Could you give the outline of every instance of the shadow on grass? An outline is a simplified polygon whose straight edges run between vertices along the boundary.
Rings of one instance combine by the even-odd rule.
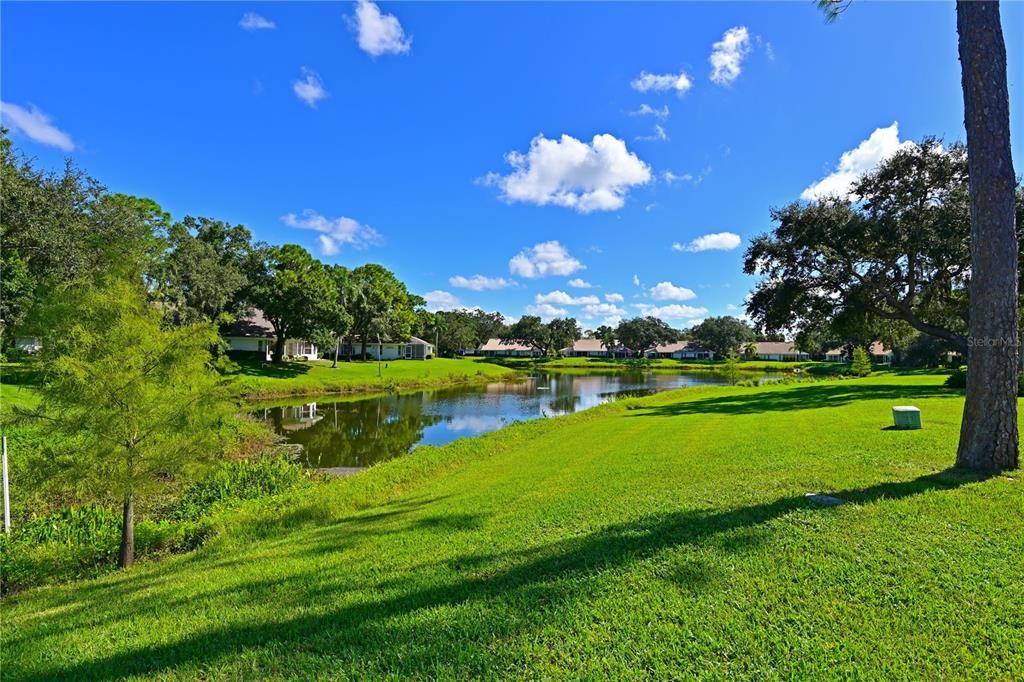
[[[245,376],[280,379],[293,378],[307,374],[311,367],[308,363],[288,362],[280,364],[248,360],[236,361],[237,369],[231,373],[235,376]]]
[[[770,390],[734,393],[728,395],[674,402],[663,406],[639,407],[632,411],[630,416],[674,416],[711,413],[724,414],[751,414],[768,412],[839,407],[855,402],[870,400],[902,400],[941,397],[958,397],[957,393],[938,386],[867,385],[849,382],[839,383],[815,384],[790,388],[783,391]]]
[[[412,568],[396,579],[359,584],[359,577],[311,572],[266,580],[254,580],[213,593],[207,598],[245,603],[271,599],[283,609],[303,607],[310,599],[343,602],[356,590],[379,595],[337,608],[272,622],[234,623],[185,635],[176,641],[141,646],[125,652],[70,666],[11,675],[28,680],[59,679],[107,680],[116,678],[207,671],[224,659],[245,652],[252,658],[257,647],[280,652],[315,652],[339,665],[341,656],[365,666],[381,666],[391,674],[430,674],[453,648],[476,646],[467,637],[500,632],[504,638],[526,629],[548,626],[559,616],[559,609],[593,597],[597,579],[678,546],[714,545],[719,551],[740,552],[764,540],[772,530],[765,525],[792,512],[838,514],[836,508],[816,507],[799,495],[770,502],[723,510],[691,510],[648,516],[523,551],[470,554]],[[912,480],[828,493],[859,504],[899,499],[934,490],[947,490],[984,479],[978,476],[950,470]],[[709,574],[690,560],[672,575],[674,582],[687,589],[705,589]],[[463,656],[459,675],[484,674],[488,663],[485,656]],[[457,531],[475,527],[475,521],[460,518],[456,524],[442,523],[435,529]],[[374,520],[385,523],[395,517],[362,516],[372,531]],[[435,526],[435,520],[408,524],[409,531]],[[159,594],[146,603],[155,611],[160,610]],[[129,580],[118,587],[128,595],[134,588]],[[470,607],[454,612],[442,609],[465,605]],[[106,595],[114,605],[117,595]]]
[[[0,384],[4,384],[16,386],[39,386],[42,382],[42,373],[41,368],[38,363],[11,363],[0,366]]]

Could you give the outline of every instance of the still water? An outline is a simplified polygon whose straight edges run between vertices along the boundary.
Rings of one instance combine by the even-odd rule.
[[[289,443],[303,446],[302,459],[311,467],[363,467],[407,453],[420,444],[441,445],[456,439],[496,430],[516,421],[563,415],[590,408],[625,394],[649,393],[688,386],[726,384],[725,378],[712,373],[696,374],[639,372],[589,373],[534,373],[523,381],[494,383],[363,399],[316,397],[303,404],[257,408],[251,414],[271,423],[275,431]]]

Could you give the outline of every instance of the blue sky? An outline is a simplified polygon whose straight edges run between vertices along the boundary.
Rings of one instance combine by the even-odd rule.
[[[837,22],[828,25],[810,1],[783,3],[532,4],[336,3],[4,3],[0,90],[4,119],[18,148],[56,170],[68,156],[114,190],[154,198],[177,218],[199,214],[247,225],[260,240],[301,243],[327,263],[384,263],[435,306],[477,306],[516,317],[528,311],[574,315],[587,327],[649,311],[678,326],[740,307],[752,282],[740,272],[746,240],[770,227],[768,208],[823,191],[842,191],[849,177],[909,141],[929,134],[964,139],[953,2],[891,4],[855,2]],[[1004,3],[1016,168],[1023,169],[1019,116],[1024,4]]]

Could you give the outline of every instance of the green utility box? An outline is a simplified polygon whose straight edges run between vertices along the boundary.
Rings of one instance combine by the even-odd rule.
[[[921,413],[919,408],[912,406],[896,406],[892,407],[895,428],[901,430],[922,429]]]

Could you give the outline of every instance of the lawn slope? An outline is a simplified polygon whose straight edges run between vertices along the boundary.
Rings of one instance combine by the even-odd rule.
[[[462,359],[434,358],[426,361],[400,360],[382,363],[370,362],[341,362],[333,369],[329,361],[290,362],[277,365],[248,361],[239,362],[236,369],[228,375],[234,392],[241,397],[251,399],[332,393],[367,393],[398,389],[430,388],[511,378],[516,374],[512,369],[468,358]]]
[[[1011,679],[1024,669],[1024,532],[1024,496],[1018,474],[983,480],[945,470],[953,460],[963,397],[940,387],[941,377],[888,375],[860,380],[751,388],[690,389],[613,403],[561,419],[538,420],[440,448],[428,448],[301,496],[244,509],[225,519],[222,537],[197,552],[91,582],[37,589],[5,601],[2,646],[5,679],[302,679],[580,677],[627,678],[942,678]],[[921,406],[926,429],[912,432],[887,431],[892,404]],[[840,507],[815,507],[803,495],[823,491],[849,501]]]

